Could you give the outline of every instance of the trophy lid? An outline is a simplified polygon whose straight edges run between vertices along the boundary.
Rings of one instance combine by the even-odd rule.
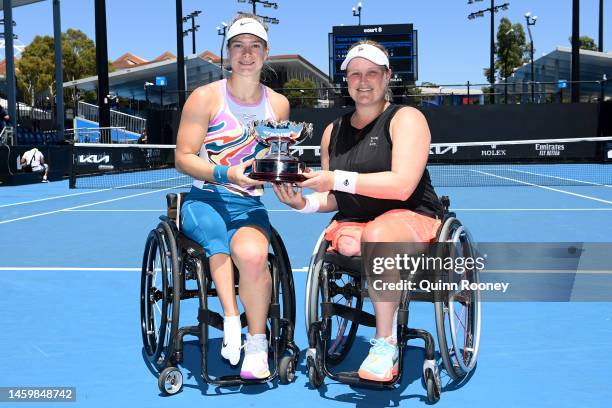
[[[270,141],[275,140],[287,141],[291,143],[299,143],[312,136],[313,128],[312,123],[305,122],[283,121],[278,122],[269,120],[263,121],[259,120],[250,122],[249,127],[249,131],[261,142],[268,145]]]

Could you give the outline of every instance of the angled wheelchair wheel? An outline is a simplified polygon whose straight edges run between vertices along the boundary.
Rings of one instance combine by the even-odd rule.
[[[183,387],[183,376],[180,370],[171,366],[164,369],[160,374],[158,381],[158,387],[160,391],[163,395],[174,395],[181,391]]]
[[[280,306],[280,316],[290,327],[286,325],[281,325],[280,330],[280,335],[281,343],[279,349],[281,353],[286,352],[290,342],[293,348],[292,352],[296,353],[300,350],[293,346],[293,335],[295,327],[295,323],[296,305],[294,284],[291,265],[286,249],[277,231],[272,227],[271,245],[272,253],[269,257],[269,267],[273,277],[273,290],[277,297],[277,300]],[[268,318],[268,330],[272,329],[272,321]],[[297,357],[294,362],[294,366],[297,366]]]
[[[323,268],[328,268],[329,301],[360,310],[363,305],[363,299],[355,294],[360,290],[360,282],[349,274],[344,273],[340,270],[334,270],[334,267],[323,260],[329,244],[324,238],[324,233],[322,233],[313,252],[309,266],[306,289],[306,329],[308,333],[312,323],[321,320],[320,305],[325,295],[322,291],[321,285],[322,273]],[[335,315],[331,321],[331,338],[327,352],[326,361],[332,365],[340,363],[346,356],[355,338],[359,324]]]
[[[481,322],[481,311],[480,292],[476,290],[447,291],[443,299],[435,302],[435,313],[437,334],[441,356],[448,375],[454,381],[461,381],[476,365],[479,347]],[[471,237],[469,233],[456,218],[451,217],[445,223],[441,231],[438,243],[447,242],[444,256],[459,257],[474,257]],[[479,270],[475,268],[466,271],[462,276],[453,272],[444,274],[440,277],[446,282],[459,282],[459,280],[467,280],[471,283],[479,283]]]
[[[162,221],[157,227],[149,233],[145,246],[141,274],[141,293],[140,297],[141,325],[142,336],[145,353],[151,365],[160,372],[171,363],[173,344],[179,326],[180,292],[180,282],[179,263],[175,238],[171,226]]]

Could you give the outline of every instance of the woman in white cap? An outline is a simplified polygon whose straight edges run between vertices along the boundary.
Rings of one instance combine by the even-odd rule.
[[[249,323],[241,374],[243,378],[265,378],[269,376],[266,331],[266,322],[271,295],[271,277],[267,267],[268,249],[271,231],[267,212],[259,197],[263,192],[263,183],[249,178],[245,172],[266,147],[247,132],[247,123],[253,120],[288,120],[289,104],[286,98],[260,83],[261,72],[268,53],[267,27],[254,15],[243,14],[236,17],[230,25],[227,34],[227,47],[232,73],[230,79],[217,81],[195,89],[186,102],[182,114],[178,133],[175,159],[177,169],[196,179],[182,209],[182,229],[185,234],[203,246],[210,263],[211,272],[224,313],[224,337],[221,355],[235,366],[240,360],[242,343],[240,318],[234,290],[232,260],[240,271],[239,294]]]
[[[317,192],[302,197],[300,187],[296,191],[288,184],[274,188],[280,199],[301,213],[338,211],[324,238],[331,242],[331,249],[348,256],[360,255],[361,242],[430,242],[435,239],[444,210],[432,186],[426,167],[430,143],[430,133],[426,119],[418,110],[389,103],[389,83],[391,76],[388,54],[380,44],[366,40],[352,45],[340,68],[346,72],[348,91],[355,104],[355,109],[328,125],[321,138],[321,170],[304,174],[308,179],[301,185]],[[376,320],[376,334],[368,355],[361,365],[358,373],[361,378],[376,381],[390,381],[397,373],[398,348],[395,330],[398,301],[389,301],[387,297],[384,301],[374,301]],[[373,299],[381,299],[369,285],[370,295]]]

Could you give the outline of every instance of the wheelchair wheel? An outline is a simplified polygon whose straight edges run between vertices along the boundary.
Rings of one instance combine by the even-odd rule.
[[[160,391],[164,395],[173,395],[181,391],[183,386],[183,377],[181,371],[174,367],[171,366],[164,369],[161,373],[158,379],[158,387]]]
[[[277,231],[272,227],[271,245],[272,253],[269,257],[269,264],[272,274],[274,283],[274,275],[278,275],[278,281],[274,284],[273,291],[278,294],[278,302],[281,308],[280,315],[282,319],[288,322],[291,327],[281,325],[280,330],[280,335],[281,343],[279,349],[282,354],[287,348],[289,344],[292,346],[294,354],[299,354],[299,349],[293,345],[293,336],[296,318],[295,319],[296,309],[295,292],[291,264],[285,247]],[[268,330],[272,329],[272,322],[268,318]],[[297,358],[294,358],[294,367],[297,366]]]
[[[457,291],[448,291],[444,299],[435,302],[435,313],[437,334],[441,356],[448,374],[453,381],[460,381],[475,367],[479,348],[481,319],[480,294],[478,290],[459,290]],[[445,256],[458,257],[473,257],[473,248],[471,238],[469,233],[456,218],[449,218],[445,223],[440,233],[439,242],[447,242],[453,245],[447,245]],[[476,283],[480,282],[478,269],[467,270],[463,275],[458,275],[453,272],[444,274],[441,279],[446,282],[457,282],[461,279]]]
[[[144,350],[149,362],[160,372],[170,364],[173,351],[173,343],[179,326],[180,284],[179,264],[176,244],[172,228],[165,222],[161,222],[156,228],[150,232],[146,242],[142,265],[140,306],[141,312],[141,327]]]
[[[324,233],[320,237],[310,262],[308,273],[306,291],[306,329],[308,333],[312,323],[322,320],[318,309],[324,296],[320,287],[321,271],[328,266],[324,259],[329,243],[323,239]],[[326,361],[332,365],[340,363],[346,356],[355,338],[359,324],[335,315],[332,319],[331,338],[327,352]],[[361,310],[363,303],[363,299],[356,295],[349,289],[354,288],[360,289],[360,282],[351,276],[341,271],[330,271],[328,274],[330,291],[329,296],[329,301]]]
[[[280,383],[284,385],[291,383],[295,380],[295,374],[296,370],[295,359],[291,356],[285,356],[280,359],[278,370],[279,378]]]
[[[314,389],[318,388],[322,385],[324,380],[324,376],[320,372],[321,368],[317,366],[317,362],[314,361],[312,357],[308,357],[306,362],[309,382]]]

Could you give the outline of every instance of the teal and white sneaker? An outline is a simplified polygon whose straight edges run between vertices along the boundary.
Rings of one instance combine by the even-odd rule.
[[[375,338],[370,340],[371,347],[368,355],[361,365],[358,372],[359,377],[366,380],[387,382],[392,380],[398,373],[398,367],[399,351],[397,345],[393,344],[389,342],[390,338]]]

